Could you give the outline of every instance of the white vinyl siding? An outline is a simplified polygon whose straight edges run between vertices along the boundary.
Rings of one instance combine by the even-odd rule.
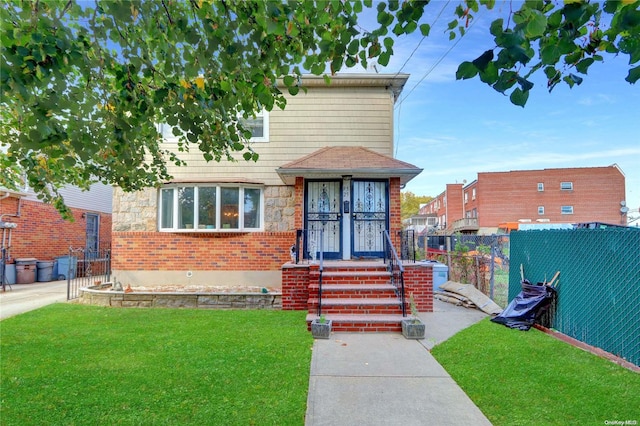
[[[197,181],[223,179],[241,179],[245,181],[258,182],[268,185],[282,185],[282,180],[276,171],[278,167],[312,153],[326,146],[362,146],[384,155],[393,156],[393,96],[383,88],[310,87],[307,94],[301,92],[296,96],[287,96],[288,102],[286,110],[275,108],[269,113],[269,143],[256,143],[251,146],[259,155],[259,160],[255,162],[242,160],[242,153],[234,153],[239,162],[234,163],[223,160],[219,163],[206,162],[195,145],[188,153],[178,153],[180,158],[188,162],[189,167],[178,167],[168,164],[169,173],[181,181]],[[171,149],[172,144],[165,144],[164,148]]]
[[[69,207],[104,213],[112,213],[113,197],[113,187],[100,183],[95,183],[90,186],[89,191],[84,191],[77,187],[71,186],[67,186],[61,189],[60,193],[64,198],[65,204]],[[27,190],[28,196],[24,199],[41,202],[32,190]]]

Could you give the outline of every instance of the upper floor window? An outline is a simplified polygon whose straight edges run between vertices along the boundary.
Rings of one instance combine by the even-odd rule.
[[[237,230],[244,231],[259,231],[262,227],[262,216],[263,196],[261,188],[245,186],[224,186],[212,184],[197,185],[169,186],[160,190],[159,211],[159,228],[163,231],[178,231],[182,230],[215,231]]]
[[[472,191],[472,200],[475,200],[476,198],[476,188],[473,188]]]
[[[572,214],[574,213],[573,208],[573,206],[561,206],[561,214]]]
[[[239,118],[240,123],[248,130],[251,131],[252,137],[248,140],[251,142],[269,142],[269,113],[265,110],[260,111],[262,112],[257,113],[255,117],[243,118]]]
[[[466,191],[464,194],[464,203],[467,203],[468,201],[468,194]]]
[[[544,215],[545,210],[544,206],[538,206],[538,214],[540,215]]]
[[[561,182],[560,187],[561,190],[573,190],[573,186],[572,182]]]
[[[255,117],[244,118],[240,117],[238,119],[245,129],[251,132],[250,142],[269,142],[269,115],[268,111],[262,110],[261,112],[257,113]],[[165,142],[177,142],[179,136],[180,136],[184,133],[179,126],[172,126],[165,123],[161,123],[156,125],[158,131]]]
[[[537,189],[539,192],[543,192],[544,190],[544,183],[538,183],[537,185]]]

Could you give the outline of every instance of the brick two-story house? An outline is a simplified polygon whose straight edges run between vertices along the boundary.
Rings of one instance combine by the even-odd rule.
[[[288,97],[286,109],[265,112],[253,121],[252,147],[260,156],[258,162],[205,162],[197,150],[182,154],[189,166],[169,169],[174,179],[159,187],[129,194],[115,188],[113,207],[113,275],[124,285],[173,285],[198,284],[238,286],[251,285],[281,287],[282,265],[290,261],[290,248],[296,241],[296,230],[323,229],[323,255],[325,259],[366,259],[382,257],[382,230],[397,231],[401,229],[400,204],[400,188],[421,172],[420,168],[393,158],[393,106],[409,75],[352,74],[334,76],[328,86],[322,77],[305,76],[302,81],[308,92]],[[164,146],[170,149],[176,142],[167,137]]]

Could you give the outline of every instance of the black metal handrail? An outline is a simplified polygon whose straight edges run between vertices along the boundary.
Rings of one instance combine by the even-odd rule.
[[[314,256],[316,252],[318,253],[319,275],[318,298],[318,306],[317,313],[320,317],[322,310],[322,288],[324,261],[324,233],[322,229],[316,230],[300,229],[296,231],[296,240],[295,244],[291,249],[292,260],[297,264],[305,260],[310,261],[315,261]],[[316,242],[313,244],[310,242]]]
[[[402,313],[403,317],[407,317],[406,310],[404,276],[404,268],[390,237],[388,230],[384,230],[385,251],[384,249],[385,257],[385,262],[388,266],[388,269],[391,274],[391,284],[395,287],[395,291],[401,302]]]
[[[323,270],[324,262],[323,258],[324,246],[323,230],[321,228],[319,231],[320,244],[319,259],[319,267],[318,302],[318,309],[317,313],[319,317],[322,315],[322,292]]]

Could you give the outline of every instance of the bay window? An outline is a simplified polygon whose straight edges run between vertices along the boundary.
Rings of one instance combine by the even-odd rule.
[[[262,222],[263,190],[257,187],[207,184],[197,185],[174,185],[166,187],[160,190],[159,211],[159,227],[161,231],[183,231],[194,230],[207,232],[232,230],[253,231],[261,230]]]

